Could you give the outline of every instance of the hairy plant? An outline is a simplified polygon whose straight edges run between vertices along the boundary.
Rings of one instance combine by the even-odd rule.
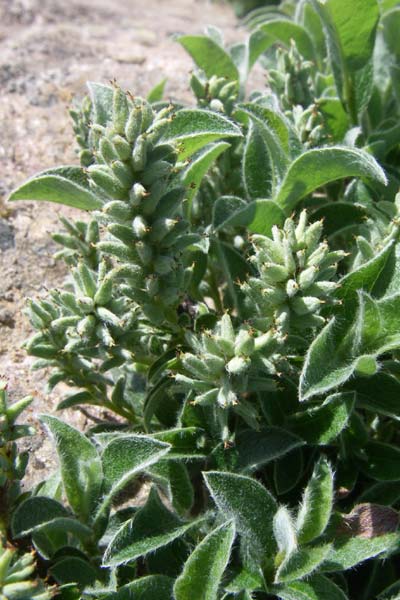
[[[9,537],[16,543],[32,543],[63,599],[117,600],[128,598],[190,600],[304,600],[394,600],[400,592],[398,511],[400,503],[399,393],[400,307],[399,194],[400,96],[398,31],[400,7],[390,0],[305,0],[264,6],[245,17],[250,33],[244,42],[226,46],[219,30],[208,26],[205,35],[180,35],[177,40],[196,63],[189,83],[194,94],[193,107],[163,102],[163,81],[143,100],[115,84],[89,84],[89,96],[71,111],[81,165],[55,168],[39,173],[12,193],[11,200],[31,199],[59,202],[91,213],[79,221],[63,220],[64,231],[53,236],[62,249],[56,255],[69,266],[65,285],[29,302],[28,313],[36,333],[25,345],[39,368],[50,368],[49,387],[62,382],[72,389],[57,408],[83,408],[90,417],[93,404],[105,408],[104,417],[83,434],[53,415],[40,417],[54,439],[60,470],[8,509]],[[250,91],[248,76],[256,62],[268,70],[265,89]]]

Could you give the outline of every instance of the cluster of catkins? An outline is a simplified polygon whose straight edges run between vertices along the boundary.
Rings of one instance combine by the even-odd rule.
[[[183,320],[180,305],[187,297],[193,268],[184,250],[199,237],[190,232],[188,222],[183,218],[185,189],[177,184],[177,149],[163,141],[164,128],[173,118],[170,106],[155,112],[147,101],[133,97],[114,87],[112,118],[104,125],[95,125],[86,133],[88,107],[84,104],[83,115],[75,119],[87,161],[87,175],[91,186],[104,203],[88,224],[65,222],[67,232],[54,238],[65,247],[60,254],[72,266],[70,281],[64,290],[52,290],[48,298],[30,303],[31,320],[39,332],[29,341],[28,351],[40,359],[36,366],[54,366],[50,387],[62,380],[82,390],[70,396],[64,407],[86,402],[107,406],[130,420],[134,419],[134,408],[127,392],[126,372],[137,364],[146,367],[173,345],[186,347],[175,364],[175,390],[190,391],[194,404],[214,404],[226,440],[229,409],[239,413],[252,427],[257,427],[257,411],[246,399],[255,381],[263,380],[271,390],[274,384],[270,376],[276,374],[275,359],[288,333],[320,326],[325,322],[320,312],[326,302],[334,302],[336,267],[345,254],[340,251],[331,252],[326,242],[321,241],[322,222],[308,224],[306,212],[302,212],[298,222],[289,217],[282,228],[273,227],[271,237],[258,235],[250,239],[253,252],[250,257],[255,273],[240,285],[247,299],[248,318],[245,324],[225,313],[212,331],[192,331],[191,319]],[[213,84],[213,92],[235,93],[232,86],[227,89],[223,79],[204,84],[204,95]]]

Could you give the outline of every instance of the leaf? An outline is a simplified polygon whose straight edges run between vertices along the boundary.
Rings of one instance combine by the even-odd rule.
[[[221,579],[229,560],[231,549],[235,535],[235,530],[233,522],[229,522],[223,524],[209,534],[197,545],[185,564],[184,569],[182,573],[175,582],[174,593],[176,600],[216,600]]]
[[[97,578],[97,573],[95,568],[87,561],[75,556],[68,556],[59,560],[49,568],[49,572],[56,582],[59,584],[75,583],[82,589],[93,584]]]
[[[53,499],[42,496],[27,499],[18,505],[13,515],[12,522],[12,532],[14,538],[24,537],[35,532],[48,527],[51,530],[61,529],[62,530],[82,532],[87,535],[91,535],[91,530],[72,518],[63,505]]]
[[[237,68],[229,55],[216,41],[207,36],[197,35],[184,35],[176,38],[177,40],[191,56],[198,67],[206,74],[207,78],[214,76],[225,78],[230,81],[239,81],[239,74]]]
[[[398,29],[400,24],[400,7],[396,6],[384,15],[381,21],[381,25],[383,32],[384,41],[389,54],[386,59],[389,63],[390,73],[393,87],[398,102],[400,99],[400,73],[399,69],[400,45],[398,33]]]
[[[151,89],[147,96],[147,101],[151,103],[159,102],[162,101],[164,93],[165,86],[167,82],[167,78],[163,78],[162,80]]]
[[[95,447],[82,433],[53,416],[43,415],[39,418],[49,429],[54,439],[59,460],[62,480],[66,496],[73,511],[83,522],[91,522],[102,490],[103,476],[101,461]]]
[[[263,135],[260,129],[260,125],[251,120],[250,125],[247,133],[242,162],[243,180],[246,192],[249,199],[266,198],[270,197],[272,186],[272,178],[270,160],[268,149]]]
[[[324,126],[330,137],[330,142],[334,144],[343,142],[346,133],[350,127],[350,123],[348,115],[344,109],[342,103],[339,99],[334,97],[330,98],[323,98],[325,97],[317,99],[318,111],[322,114],[324,121]]]
[[[294,141],[296,136],[291,130],[290,126],[284,116],[269,108],[252,103],[247,103],[238,105],[236,113],[239,117],[243,114],[248,120],[248,118],[257,125],[259,133],[263,136],[264,141],[269,154],[273,189],[275,189],[284,176],[288,167],[289,159],[293,150],[292,145],[297,149],[297,145]]]
[[[182,109],[175,113],[171,123],[166,128],[162,138],[165,143],[177,143],[179,154],[179,160],[184,160],[208,144],[222,138],[242,137],[242,133],[239,127],[227,118],[214,112],[200,109]]]
[[[117,592],[107,595],[106,600],[132,600],[133,598],[136,600],[167,600],[172,598],[173,579],[162,575],[150,575],[145,577],[141,577],[119,588]]]
[[[275,579],[275,583],[284,583],[294,581],[308,576],[316,570],[325,560],[333,548],[331,544],[325,544],[320,546],[306,547],[298,550],[294,553],[286,560],[281,564],[276,573]]]
[[[322,570],[326,572],[332,572],[346,570],[351,568],[371,558],[378,556],[384,552],[397,549],[400,541],[400,534],[396,533],[392,533],[372,538],[360,537],[343,538],[336,541],[327,561],[323,565]]]
[[[283,456],[295,448],[301,447],[304,443],[298,436],[278,427],[270,427],[258,432],[253,430],[246,430],[239,433],[236,438],[236,447],[238,454],[238,463],[236,468],[244,473],[249,474],[272,461],[277,459]]]
[[[396,377],[384,372],[378,372],[375,376],[366,378],[359,378],[352,382],[352,387],[357,393],[357,405],[371,412],[381,414],[395,419],[400,421],[400,383]]]
[[[299,448],[296,448],[274,462],[274,482],[277,495],[283,495],[295,488],[302,477],[304,473],[304,454],[300,446]]]
[[[170,449],[166,458],[167,460],[201,458],[205,458],[205,446],[206,442],[205,433],[203,429],[196,427],[185,427],[183,428],[176,428],[154,433],[152,437],[165,443],[170,444]]]
[[[236,196],[222,196],[217,198],[213,205],[213,226],[216,231],[230,226],[230,221],[232,218],[235,227],[235,214],[242,209],[247,208],[247,202],[243,199]]]
[[[194,492],[187,468],[184,463],[177,460],[163,460],[152,466],[149,471],[155,481],[160,483],[173,507],[178,513],[183,515],[189,511],[193,504],[194,500]]]
[[[300,401],[304,401],[316,395],[322,394],[338,386],[348,380],[354,371],[354,364],[345,359],[351,354],[351,341],[348,335],[348,325],[335,320],[331,319],[314,340],[308,350],[306,356],[300,379],[299,395]]]
[[[186,195],[188,201],[190,204],[192,200],[199,188],[202,180],[212,165],[216,160],[226,149],[230,147],[230,144],[226,142],[220,142],[206,147],[199,156],[194,157],[187,168],[182,175],[182,182],[188,189]]]
[[[400,449],[396,446],[390,444],[373,441],[370,441],[365,448],[367,459],[366,463],[360,463],[360,468],[369,476],[379,481],[400,481]]]
[[[94,194],[89,185],[89,178],[85,171],[81,167],[69,166],[64,166],[56,168],[50,169],[40,172],[13,191],[9,198],[10,201],[17,200],[25,200],[46,201],[58,203],[85,210],[93,210],[101,208],[103,202]]]
[[[285,215],[279,206],[275,202],[268,200],[258,199],[246,205],[230,215],[228,214],[226,219],[219,224],[217,231],[229,227],[247,227],[250,232],[269,236],[274,225],[282,225],[285,219]],[[221,205],[220,210],[223,205]]]
[[[370,260],[356,269],[351,271],[340,280],[340,287],[336,293],[336,297],[344,302],[346,310],[349,306],[350,312],[354,312],[354,304],[357,298],[357,291],[362,290],[367,292],[371,292],[391,255],[394,247],[394,242],[390,241],[387,245]]]
[[[274,19],[260,25],[257,29],[265,35],[264,40],[259,33],[257,43],[255,38],[251,45],[251,57],[250,62],[254,63],[256,55],[259,55],[267,50],[272,45],[278,43],[283,44],[290,48],[291,41],[294,40],[299,51],[307,60],[315,60],[315,50],[311,39],[305,28],[301,25],[287,19]]]
[[[273,537],[272,520],[277,508],[276,501],[260,483],[248,477],[234,474],[215,471],[211,471],[203,474],[208,488],[217,506],[225,518],[234,519],[237,530],[250,545],[253,555],[258,555],[261,561],[264,555],[271,556],[277,548]]]
[[[340,201],[328,202],[313,212],[312,217],[313,221],[323,219],[324,232],[326,236],[331,237],[356,229],[358,225],[362,224],[365,220],[366,216],[366,212],[362,206],[354,204],[350,202]]]
[[[300,399],[305,400],[315,395],[323,393],[345,382],[355,372],[361,375],[374,375],[378,368],[376,360],[379,355],[400,347],[400,334],[398,324],[398,317],[400,309],[400,294],[395,295],[376,300],[363,292],[359,292],[359,301],[358,310],[352,322],[345,319],[341,322],[335,318],[331,320],[314,340],[307,353],[300,380]]]
[[[333,582],[323,575],[314,575],[306,581],[293,582],[282,589],[277,589],[276,594],[283,600],[348,600],[346,594]]]
[[[364,489],[363,493],[357,498],[359,503],[372,503],[387,506],[391,506],[398,502],[400,498],[400,482],[378,482]]]
[[[184,535],[187,531],[201,522],[202,518],[184,523],[173,513],[168,510],[161,501],[154,487],[150,491],[147,502],[136,514],[133,519],[124,524],[119,530],[108,546],[104,554],[103,566],[114,567],[129,562],[165,546]]]
[[[294,433],[305,440],[308,444],[323,445],[332,443],[346,426],[354,407],[355,401],[355,396],[354,392],[341,392],[328,397],[321,406],[315,407],[293,415],[289,417],[288,424]]]
[[[274,198],[278,205],[288,214],[294,209],[300,200],[320,187],[337,180],[352,177],[365,177],[386,184],[387,180],[382,169],[371,155],[359,149],[340,147],[331,147],[309,150],[305,152],[292,162]]]
[[[367,104],[372,91],[373,82],[372,71],[372,58],[375,42],[375,35],[379,17],[379,8],[377,0],[355,0],[349,3],[345,0],[314,0],[313,5],[320,16],[324,27],[329,52],[329,56],[339,96],[347,107],[352,117],[353,125],[358,122],[357,116],[362,113]]]
[[[112,121],[112,113],[114,89],[110,86],[108,86],[94,82],[88,82],[87,84],[93,108],[93,119],[95,123],[105,127],[108,123]]]
[[[311,478],[304,492],[296,523],[298,538],[300,544],[305,544],[312,541],[320,536],[325,530],[329,522],[332,510],[334,490],[333,483],[333,471],[328,461],[323,456],[316,464]]]
[[[170,445],[146,436],[133,435],[125,436],[125,435],[111,440],[104,448],[101,458],[104,475],[104,487],[105,495],[98,510],[99,516],[109,504],[115,494],[122,490],[134,476],[159,460],[169,452]]]
[[[377,600],[398,600],[400,592],[400,580],[397,580],[395,583],[386,588],[377,596]]]

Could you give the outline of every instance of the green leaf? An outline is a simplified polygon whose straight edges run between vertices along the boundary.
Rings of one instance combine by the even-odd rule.
[[[354,407],[355,401],[355,396],[354,392],[341,392],[328,397],[321,406],[315,407],[295,414],[289,417],[288,424],[293,432],[305,440],[308,444],[323,445],[332,443],[346,426]]]
[[[323,219],[324,231],[325,235],[329,238],[334,236],[343,234],[356,229],[361,224],[365,221],[366,216],[366,212],[362,206],[354,204],[350,202],[342,201],[328,202],[313,212],[312,217],[313,220],[319,220]]]
[[[165,86],[167,81],[167,78],[163,78],[162,80],[151,89],[147,96],[147,101],[151,103],[159,102],[162,101],[164,93]]]
[[[259,561],[265,556],[271,556],[277,548],[273,537],[272,520],[277,508],[276,501],[260,483],[248,477],[234,474],[215,471],[204,473],[205,481],[216,504],[224,517],[235,521],[236,529],[251,546],[252,555],[259,555]]]
[[[315,395],[323,393],[347,381],[354,372],[360,375],[374,375],[378,368],[376,360],[379,355],[400,347],[400,334],[398,324],[398,317],[400,309],[400,294],[382,298],[376,301],[364,292],[359,292],[359,302],[358,311],[351,323],[345,319],[341,321],[332,319],[314,340],[307,353],[300,380],[300,399],[305,400]]]
[[[71,517],[67,510],[58,502],[50,498],[39,496],[27,499],[19,504],[13,515],[12,522],[12,529],[13,537],[18,538],[23,537],[46,528],[49,532],[57,530],[75,532],[86,536],[91,534],[91,530]]]
[[[190,529],[198,525],[202,520],[202,518],[184,523],[173,513],[168,510],[161,501],[154,487],[150,491],[147,503],[136,514],[133,519],[124,524],[119,530],[108,546],[104,554],[103,565],[113,567],[129,562],[165,546],[175,540],[181,537]]]
[[[107,595],[106,600],[169,600],[172,596],[173,579],[162,575],[150,575],[145,577],[141,577],[119,588],[117,592]]]
[[[136,435],[118,437],[110,441],[104,448],[101,458],[104,475],[104,487],[105,495],[98,510],[99,516],[109,504],[115,494],[122,490],[133,477],[151,465],[159,460],[169,452],[170,445],[155,439],[149,437]]]
[[[390,444],[373,441],[367,444],[365,451],[367,458],[367,463],[360,463],[360,468],[369,476],[379,481],[400,481],[400,448]]]
[[[187,468],[184,463],[177,460],[163,460],[154,465],[149,469],[149,473],[153,476],[154,480],[158,483],[166,494],[173,507],[178,513],[183,515],[189,511],[194,501],[194,492]]]
[[[239,433],[236,438],[236,449],[238,453],[238,462],[236,468],[244,473],[249,474],[257,470],[270,462],[283,456],[295,448],[301,447],[304,443],[298,436],[278,427],[270,427],[258,432],[253,430],[246,430]]]
[[[283,600],[347,600],[346,594],[334,583],[326,577],[322,575],[315,575],[306,581],[293,582],[282,589],[277,589],[276,594]]]
[[[222,196],[217,198],[213,205],[213,226],[216,231],[230,226],[231,219],[235,219],[235,214],[242,209],[247,208],[247,202],[243,199],[236,196]],[[234,225],[235,227],[235,220],[233,220]],[[239,226],[241,226],[240,222]]]
[[[229,560],[231,549],[235,535],[235,529],[232,521],[222,525],[207,535],[196,547],[188,559],[181,574],[176,581],[174,588],[174,593],[176,600],[216,600],[221,579]]]
[[[270,158],[267,145],[258,123],[251,121],[250,126],[247,133],[242,162],[243,180],[246,192],[249,199],[266,198],[270,196],[272,188],[272,176],[271,171]]]
[[[242,133],[239,127],[227,118],[214,112],[200,109],[182,109],[177,112],[171,122],[166,128],[163,135],[163,141],[166,143],[176,143],[178,148],[180,160],[184,160],[208,144],[222,138],[242,137]]]
[[[228,227],[247,227],[250,232],[265,235],[270,235],[273,225],[283,225],[285,219],[285,215],[279,206],[274,202],[269,200],[258,199],[240,208],[235,212],[226,215],[226,219],[220,223],[216,229],[219,230]],[[221,211],[224,205],[222,204],[217,208]]]
[[[274,199],[288,215],[294,209],[300,200],[320,187],[337,180],[352,177],[365,177],[386,184],[386,177],[382,169],[371,155],[359,149],[340,147],[325,148],[308,150],[292,162],[278,190]]]
[[[275,461],[273,466],[274,468],[274,482],[277,495],[283,495],[295,488],[304,474],[304,454],[301,447],[298,447],[291,451]]]
[[[322,457],[316,464],[311,478],[304,492],[296,523],[299,543],[304,544],[309,542],[319,537],[325,530],[329,522],[332,510],[334,489],[333,484],[333,471],[328,461]]]
[[[272,109],[252,103],[247,103],[238,105],[236,114],[240,117],[243,115],[247,120],[249,118],[258,128],[258,132],[263,137],[267,150],[268,148],[270,167],[267,163],[266,168],[271,168],[272,182],[273,190],[277,187],[287,171],[289,159],[293,154],[297,155],[300,151],[300,144],[285,117]]]
[[[185,35],[176,38],[178,42],[182,45],[191,56],[198,67],[206,74],[207,78],[214,76],[226,78],[231,81],[239,81],[239,74],[237,68],[228,53],[218,44],[214,40],[207,36],[197,35]]]
[[[322,21],[328,46],[331,65],[339,95],[351,114],[353,123],[357,124],[357,118],[366,106],[372,91],[373,81],[371,65],[375,42],[375,37],[379,16],[379,8],[377,0],[355,0],[351,2],[344,0],[314,0],[313,4],[320,16]]]
[[[182,175],[182,182],[188,189],[186,195],[188,201],[190,204],[192,200],[199,188],[202,180],[212,165],[216,160],[226,149],[230,147],[230,144],[226,142],[220,142],[206,147],[201,153],[192,160],[187,168]]]
[[[386,58],[390,72],[392,84],[398,103],[400,99],[400,71],[399,67],[400,49],[400,43],[398,34],[398,30],[400,25],[400,7],[398,5],[384,15],[381,21],[381,24],[385,45],[389,54]]]
[[[400,395],[400,383],[396,377],[384,372],[378,372],[375,376],[367,378],[359,378],[352,382],[352,387],[357,393],[357,405],[373,413],[381,414],[395,419],[400,421],[400,405],[399,401]]]
[[[47,415],[42,415],[41,420],[49,429],[55,441],[64,489],[69,503],[75,514],[84,522],[91,522],[102,491],[103,475],[101,461],[96,449],[93,445],[82,433],[53,416]]]
[[[322,114],[324,121],[324,126],[330,137],[330,142],[334,144],[342,142],[350,126],[349,118],[339,98],[323,98],[325,97],[317,99],[318,111]]]
[[[196,427],[186,427],[182,428],[175,428],[159,432],[153,434],[152,437],[165,443],[170,444],[171,447],[166,458],[171,460],[180,459],[203,458],[205,457],[205,446],[206,442],[205,433],[203,429]]]
[[[95,123],[105,127],[112,121],[112,112],[114,91],[113,87],[93,82],[88,82],[87,84],[93,108],[93,119]]]
[[[334,547],[331,552],[328,559],[324,564],[322,570],[328,572],[340,571],[349,569],[371,558],[378,556],[384,552],[397,549],[400,541],[400,534],[396,533],[391,533],[372,538],[362,537],[355,537],[338,539],[335,543]]]
[[[398,580],[398,581],[386,588],[378,595],[377,600],[398,600],[400,593],[400,580]]]
[[[253,63],[257,54],[259,55],[267,50],[271,46],[277,43],[286,45],[289,49],[292,40],[294,40],[300,53],[308,60],[315,60],[315,53],[313,43],[306,29],[301,25],[287,19],[275,19],[259,25],[258,30],[264,34],[264,40],[259,33],[258,38],[254,38],[251,44],[251,63]]]
[[[275,583],[284,583],[294,581],[308,576],[316,570],[326,559],[332,549],[332,544],[325,544],[320,546],[307,547],[298,550],[289,556],[289,558],[283,562],[276,572]]]
[[[96,580],[98,575],[95,568],[87,561],[75,556],[68,556],[59,560],[49,568],[49,572],[56,582],[59,584],[75,583],[82,589],[93,584]]]
[[[371,503],[386,506],[391,506],[396,504],[400,498],[400,482],[378,482],[364,489],[363,493],[358,497],[357,501],[360,503]]]
[[[89,178],[85,171],[81,167],[69,166],[60,167],[46,170],[39,173],[21,185],[11,193],[9,200],[25,200],[46,201],[58,203],[85,210],[93,210],[101,208],[103,203],[93,192],[89,185]]]
[[[393,251],[394,246],[394,242],[390,241],[387,245],[370,260],[356,269],[351,271],[340,280],[340,287],[336,293],[336,297],[345,303],[346,312],[348,307],[352,314],[354,311],[354,306],[357,299],[357,291],[362,290],[368,292],[372,291]]]
[[[348,361],[348,356],[351,355],[351,340],[348,334],[348,325],[332,319],[321,331],[312,343],[308,350],[301,374],[299,392],[300,401],[304,401],[316,395],[322,394],[338,386],[348,380],[354,371],[354,364]]]

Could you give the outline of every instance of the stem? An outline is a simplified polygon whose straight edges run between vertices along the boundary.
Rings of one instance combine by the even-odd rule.
[[[217,252],[226,281],[230,294],[232,298],[237,315],[239,317],[241,316],[241,312],[234,283],[232,279],[228,263],[227,263],[225,255],[219,240],[215,240]]]
[[[349,74],[345,71],[344,78],[344,91],[346,102],[352,125],[356,127],[359,123],[358,118],[358,114],[356,104],[355,91],[354,87],[353,82]]]

